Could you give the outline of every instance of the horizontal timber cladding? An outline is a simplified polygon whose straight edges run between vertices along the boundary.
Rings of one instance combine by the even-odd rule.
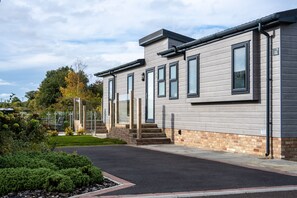
[[[199,54],[200,58],[200,75],[199,84],[200,92],[199,97],[193,98],[187,98],[187,62],[182,55],[176,56],[172,58],[163,58],[156,53],[168,48],[169,39],[164,39],[144,47],[145,62],[145,66],[139,67],[132,70],[123,71],[115,74],[116,76],[115,85],[116,93],[123,94],[127,94],[127,75],[134,72],[134,98],[142,98],[142,119],[145,123],[145,83],[142,79],[142,74],[149,68],[157,68],[161,65],[166,65],[166,97],[157,98],[158,85],[157,80],[158,75],[155,75],[155,121],[158,126],[164,128],[171,128],[173,125],[175,129],[200,131],[206,131],[222,133],[226,132],[233,134],[253,135],[265,137],[266,131],[266,96],[266,37],[256,32],[251,31],[186,51],[185,57]],[[250,65],[249,76],[250,92],[246,94],[242,94],[232,95],[231,87],[232,55],[232,45],[248,41],[250,44]],[[273,81],[272,85],[273,93],[273,137],[280,137],[280,56],[272,56],[272,73]],[[179,94],[179,98],[175,100],[169,100],[169,64],[178,61],[179,67],[178,71],[179,81],[178,86]],[[273,48],[280,47],[280,27],[266,31],[274,35],[272,42]],[[104,79],[104,111],[107,111],[107,80],[113,76],[106,76]],[[106,121],[109,122],[108,113]]]
[[[294,24],[281,26],[281,51],[280,49],[282,67],[281,65],[281,108],[281,125],[282,137],[297,137],[297,76],[297,47],[296,49],[297,43],[297,27],[296,23]]]
[[[266,37],[252,31],[186,51],[186,57],[199,54],[200,56],[200,96],[196,98],[187,98],[187,63],[182,56],[167,59],[166,65],[167,65],[166,75],[169,76],[169,72],[168,65],[173,62],[179,61],[179,100],[169,100],[168,97],[164,98],[156,98],[155,105],[155,111],[161,113],[156,113],[156,123],[164,128],[170,128],[173,124],[175,129],[220,132],[227,132],[237,134],[265,136],[266,132],[266,101]],[[231,57],[231,46],[246,41],[250,41],[250,93],[244,94],[232,95],[231,90]],[[280,137],[280,56],[272,56],[273,92],[273,137]],[[272,42],[272,46],[279,47],[280,41],[280,28],[267,31],[271,34],[275,34]],[[166,94],[170,90],[166,87]],[[168,77],[165,83],[169,83]]]

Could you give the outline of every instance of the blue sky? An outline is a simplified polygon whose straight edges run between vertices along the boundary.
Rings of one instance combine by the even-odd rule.
[[[177,32],[197,39],[203,36],[271,14],[275,12],[296,8],[297,0],[278,1],[274,0],[166,0],[81,0],[77,1],[71,0],[2,0],[0,6],[0,101],[8,98],[11,93],[15,93],[21,100],[25,100],[24,96],[26,91],[36,90],[45,76],[46,71],[56,69],[62,66],[71,66],[78,58],[88,65],[85,72],[91,76],[97,72],[143,57],[143,48],[138,46],[138,39],[162,28]],[[92,77],[90,81],[95,81],[97,77]]]

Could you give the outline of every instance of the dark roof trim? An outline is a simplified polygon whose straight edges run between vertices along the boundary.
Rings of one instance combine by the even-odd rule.
[[[131,69],[136,67],[143,66],[145,63],[145,59],[137,59],[137,60],[121,65],[117,67],[115,67],[111,69],[100,72],[99,72],[95,74],[94,75],[98,77],[102,77],[110,75],[121,71]]]
[[[146,46],[158,41],[165,38],[170,38],[184,43],[189,42],[195,40],[195,39],[189,37],[173,32],[170,31],[165,29],[161,29],[161,30],[155,32],[144,37],[140,39],[139,40],[139,45],[142,46]]]
[[[296,23],[297,21],[297,9],[293,9],[291,10],[285,11],[272,14],[250,22],[231,28],[225,30],[196,40],[180,45],[175,48],[171,48],[167,50],[157,53],[157,54],[162,56],[163,57],[168,57],[180,54],[180,52],[197,47],[200,45],[216,40],[217,40],[233,35],[256,29],[258,29],[257,28],[260,22],[262,25],[267,25],[274,22],[281,23]]]

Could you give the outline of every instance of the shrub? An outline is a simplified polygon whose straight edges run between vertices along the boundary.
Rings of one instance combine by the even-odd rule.
[[[64,130],[70,126],[70,123],[68,121],[64,121],[63,126],[63,128]]]
[[[22,167],[34,169],[32,168],[46,168],[54,170],[57,170],[57,166],[54,165],[54,164],[43,159],[34,158],[32,154],[30,155],[26,153],[18,153],[14,154],[11,154],[0,156],[0,168],[13,168]]]
[[[73,131],[71,127],[69,126],[65,128],[65,135],[70,136],[74,135],[73,134]]]
[[[18,113],[13,113],[5,114],[2,112],[0,112],[0,128],[1,134],[4,130],[6,133],[0,135],[0,154],[3,154],[16,151],[23,150],[23,147],[27,149],[33,146],[36,150],[39,147],[36,145],[46,141],[46,130],[39,121],[37,116],[32,117],[32,116],[25,117]],[[2,142],[4,142],[4,146]]]
[[[76,168],[85,166],[90,165],[92,164],[90,160],[87,157],[78,155],[76,154],[69,154],[62,152],[47,152],[45,153],[41,153],[43,154],[39,156],[39,158],[47,160],[47,161],[52,163],[58,167],[60,169],[72,168]]]
[[[48,136],[55,137],[53,136],[58,136],[58,134],[59,134],[57,130],[49,130],[46,132],[50,135]]]
[[[90,181],[90,177],[87,175],[82,173],[79,169],[75,168],[71,168],[67,169],[63,169],[57,172],[59,173],[70,177],[73,182],[75,186],[76,187],[80,187],[88,185]]]
[[[74,185],[70,177],[68,176],[56,173],[54,173],[46,178],[46,183],[45,181],[44,187],[47,191],[52,192],[52,191],[59,192],[69,192],[73,190],[74,189]]]
[[[90,179],[90,183],[99,183],[103,182],[103,177],[102,173],[100,169],[94,166],[89,165],[87,166],[81,167],[80,169],[82,173],[88,175]]]
[[[12,133],[8,131],[4,131],[0,130],[0,155],[11,152],[13,149],[12,145],[13,141]]]
[[[82,128],[81,128],[77,131],[77,135],[84,135],[85,134],[85,130]]]
[[[10,192],[16,192],[26,190],[42,189],[47,177],[52,174],[53,174],[53,170],[48,169],[44,168],[35,169],[21,168],[3,168],[5,169],[0,169],[0,195],[4,195]]]

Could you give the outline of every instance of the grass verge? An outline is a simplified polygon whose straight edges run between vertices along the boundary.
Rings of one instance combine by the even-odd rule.
[[[94,137],[88,135],[85,135],[81,136],[60,136],[50,137],[49,143],[52,145],[54,144],[56,147],[75,146],[84,146],[103,145],[108,145],[121,144],[125,144],[127,143],[123,141],[118,139],[104,138],[102,139]]]

